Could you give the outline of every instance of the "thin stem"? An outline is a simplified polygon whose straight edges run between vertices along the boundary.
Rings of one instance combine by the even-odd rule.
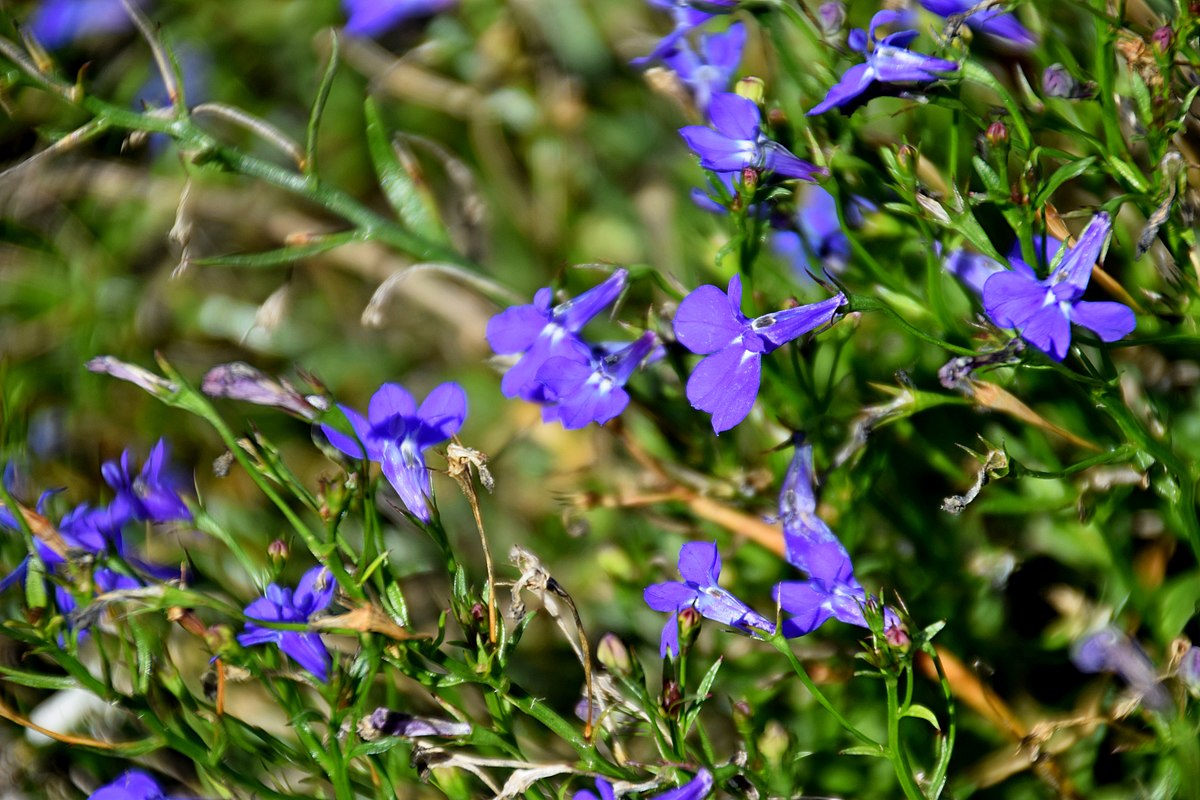
[[[898,696],[897,677],[889,673],[883,673],[887,697],[888,721],[888,742],[885,750],[888,758],[891,762],[907,800],[926,800],[912,775],[899,733],[900,714]]]
[[[792,650],[787,640],[779,633],[767,640],[787,658],[794,671],[807,689],[835,720],[850,734],[865,744],[882,747],[879,743],[855,726],[843,716],[820,689],[816,685]]]

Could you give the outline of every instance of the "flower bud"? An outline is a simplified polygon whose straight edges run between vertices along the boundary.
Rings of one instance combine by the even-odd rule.
[[[666,717],[671,718],[677,717],[682,706],[682,692],[679,683],[675,680],[671,679],[664,682],[662,694],[660,701],[662,709]]]
[[[633,666],[629,650],[617,636],[611,632],[604,635],[597,646],[596,656],[598,661],[614,675],[627,676],[633,672]]]
[[[743,187],[749,192],[753,192],[757,187],[760,175],[757,168],[748,166],[743,169],[741,174]]]
[[[1151,42],[1157,53],[1161,55],[1166,53],[1170,50],[1173,43],[1174,35],[1170,26],[1164,25],[1155,30],[1151,36]]]
[[[281,539],[275,539],[269,545],[267,551],[269,557],[273,563],[277,566],[285,560],[286,560],[289,554],[289,548],[286,542]]]
[[[680,648],[684,651],[688,650],[699,635],[702,617],[701,612],[694,607],[689,606],[679,612],[678,617]]]
[[[1055,63],[1046,68],[1043,73],[1042,84],[1043,91],[1046,96],[1071,99],[1079,96],[1079,84],[1065,67],[1059,63]]]
[[[1004,122],[1000,120],[995,120],[987,129],[985,133],[985,139],[990,147],[995,148],[1005,145],[1009,139],[1009,133],[1007,127]]]
[[[823,34],[827,37],[833,36],[842,30],[846,19],[846,10],[843,2],[825,2],[818,8],[817,15]]]
[[[765,85],[762,79],[751,76],[739,80],[735,87],[735,93],[740,96],[751,100],[757,104],[761,105],[765,94]]]
[[[789,737],[785,728],[776,720],[772,719],[767,723],[763,732],[758,741],[758,749],[770,764],[780,764],[789,750]]]
[[[894,625],[884,630],[884,637],[888,645],[894,648],[905,650],[911,645],[911,639],[906,629],[901,625]]]

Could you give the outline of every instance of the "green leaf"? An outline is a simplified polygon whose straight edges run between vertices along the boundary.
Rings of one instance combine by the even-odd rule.
[[[1043,187],[1035,195],[1033,205],[1039,209],[1052,197],[1055,191],[1065,183],[1074,179],[1082,174],[1096,161],[1096,157],[1090,155],[1089,157],[1073,161],[1063,165],[1054,172]]]
[[[918,718],[926,721],[939,731],[941,730],[940,726],[935,715],[929,708],[919,704],[913,704],[901,712],[901,717],[907,717]]]
[[[25,579],[25,587],[26,603],[30,609],[41,609],[47,606],[47,597],[45,585],[45,569],[41,560],[35,555],[31,555],[29,559]]]
[[[882,747],[877,745],[857,745],[838,751],[842,755],[850,755],[872,757],[885,758],[886,755]]]
[[[79,684],[72,678],[68,676],[45,675],[23,671],[0,665],[0,675],[5,681],[33,688],[53,690],[63,690],[79,688]]]
[[[192,264],[203,266],[225,266],[247,268],[267,268],[281,266],[288,266],[302,259],[327,252],[350,243],[367,239],[362,231],[355,230],[318,236],[306,243],[255,253],[221,255],[191,259]]]
[[[1004,189],[1000,176],[995,171],[983,158],[976,156],[971,159],[976,172],[979,176],[990,194],[1007,197],[1007,193]]]
[[[366,131],[369,150],[380,185],[400,221],[413,232],[429,240],[445,242],[447,238],[446,232],[440,221],[435,204],[415,167],[415,160],[409,159],[408,169],[402,164],[396,148],[384,127],[377,106],[372,98],[365,100]]]
[[[690,730],[708,697],[709,692],[723,663],[723,657],[720,657],[705,674],[697,690],[695,698],[683,719],[683,730],[685,737]]]
[[[1195,615],[1200,604],[1200,582],[1194,573],[1189,573],[1174,578],[1166,582],[1158,594],[1159,612],[1152,616],[1159,636],[1162,641],[1167,641],[1179,635],[1189,620]]]

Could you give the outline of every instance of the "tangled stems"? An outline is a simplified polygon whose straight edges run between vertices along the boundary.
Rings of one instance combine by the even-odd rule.
[[[172,138],[193,163],[200,165],[214,163],[229,171],[257,179],[324,208],[356,226],[362,238],[374,240],[405,252],[422,261],[446,262],[478,271],[478,266],[448,246],[432,242],[377,214],[345,192],[323,182],[308,163],[297,164],[305,171],[297,172],[221,144],[216,138],[196,124],[184,109],[177,109],[168,117],[160,111],[136,112],[97,98],[40,71],[26,59],[13,42],[0,38],[0,53],[20,69],[30,84],[50,92],[91,115],[94,119],[81,129],[91,136],[108,129],[164,134]],[[316,125],[310,121],[309,140],[314,140]]]

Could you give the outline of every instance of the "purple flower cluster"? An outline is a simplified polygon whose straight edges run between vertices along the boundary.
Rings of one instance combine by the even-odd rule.
[[[744,24],[735,21],[725,32],[701,34],[697,49],[693,50],[686,38],[680,38],[672,49],[662,56],[664,62],[690,90],[697,108],[707,116],[712,98],[717,94],[727,91],[740,64],[746,40],[746,30]]]
[[[895,23],[907,24],[912,17],[906,12],[885,10],[875,14],[871,21],[869,31],[854,28],[849,37],[849,47],[865,56],[866,62],[849,68],[827,94],[825,98],[808,112],[809,116],[821,114],[833,108],[838,108],[844,113],[849,113],[874,96],[896,91],[895,84],[928,83],[958,69],[958,63],[913,52],[906,47],[920,34],[915,30],[900,30],[878,40],[876,30],[882,26]]]
[[[772,592],[783,611],[793,616],[782,624],[781,632],[788,638],[800,637],[817,629],[830,618],[868,629],[872,627],[865,612],[869,608],[878,608],[878,602],[857,582],[848,552],[825,522],[816,515],[811,445],[799,444],[785,479],[778,503],[786,542],[785,560],[809,575],[805,581],[781,581]],[[679,653],[678,614],[691,607],[705,618],[747,633],[775,634],[775,624],[717,584],[722,563],[714,543],[686,543],[680,551],[678,568],[683,580],[649,585],[644,592],[645,601],[653,610],[670,613],[661,635],[660,652],[663,657]],[[891,644],[907,642],[905,627],[892,609],[882,608],[882,632]]]
[[[855,577],[848,552],[830,528],[816,513],[811,445],[803,444],[798,447],[785,479],[779,502],[780,517],[782,521],[788,562],[809,575],[808,580],[780,582],[775,589],[775,595],[782,609],[794,616],[783,623],[782,632],[790,638],[804,635],[816,629],[832,617],[848,624],[869,628],[863,609],[877,601],[868,595]],[[890,608],[883,608],[884,631],[891,641],[897,639],[902,626],[899,619]]]
[[[581,428],[593,422],[603,424],[619,415],[629,403],[630,398],[624,386],[639,366],[654,357],[659,348],[655,335],[649,331],[631,343],[591,344],[579,336],[586,324],[616,300],[625,288],[628,272],[619,268],[605,281],[573,299],[551,306],[552,292],[549,287],[538,290],[532,304],[511,307],[492,317],[487,326],[487,339],[493,350],[500,355],[520,354],[518,360],[504,375],[500,386],[504,396],[542,404],[544,421],[558,421],[567,429]]]
[[[327,567],[314,567],[304,574],[295,590],[281,587],[273,583],[267,586],[263,596],[246,607],[245,614],[248,618],[268,622],[291,623],[307,623],[313,616],[327,608],[332,601],[336,585]],[[276,629],[248,622],[243,633],[237,636],[238,643],[244,647],[273,643],[300,666],[322,681],[327,681],[332,660],[318,633]]]
[[[425,523],[432,519],[429,502],[432,497],[432,487],[422,451],[450,438],[459,431],[467,415],[466,395],[458,384],[449,381],[435,388],[418,408],[413,396],[399,384],[385,382],[370,399],[367,418],[346,405],[337,405],[349,422],[354,435],[350,436],[327,422],[320,426],[330,444],[351,458],[366,458],[381,464],[383,473],[410,514]]]
[[[680,304],[674,319],[674,331],[677,339],[692,352],[706,356],[693,371],[687,383],[687,397],[693,407],[711,413],[713,430],[718,434],[739,424],[749,413],[756,399],[760,382],[762,356],[807,333],[832,323],[838,310],[847,300],[841,293],[821,302],[791,308],[749,319],[741,311],[741,276],[733,275],[725,292],[713,285],[704,285],[691,292]]]
[[[124,538],[124,527],[133,522],[167,523],[191,521],[191,514],[181,496],[179,487],[168,464],[168,450],[165,440],[159,440],[139,472],[134,476],[128,450],[124,451],[119,461],[106,461],[101,470],[104,479],[116,494],[108,505],[95,507],[85,502],[76,506],[61,517],[56,529],[66,546],[66,555],[60,554],[40,538],[33,539],[37,557],[46,568],[52,571],[65,564],[69,558],[115,556],[144,575],[159,579],[178,577],[178,569],[146,562],[129,553]],[[94,588],[100,592],[135,588],[141,585],[140,580],[101,565],[92,571]],[[53,590],[58,610],[66,616],[78,608],[75,599],[64,585],[56,584]],[[0,591],[27,579],[31,555],[27,556],[12,572],[0,581]],[[0,506],[0,527],[18,531],[19,523],[12,510]],[[48,500],[57,492],[45,491],[38,500],[36,513],[43,514]],[[6,485],[11,485],[11,470],[6,470]]]

